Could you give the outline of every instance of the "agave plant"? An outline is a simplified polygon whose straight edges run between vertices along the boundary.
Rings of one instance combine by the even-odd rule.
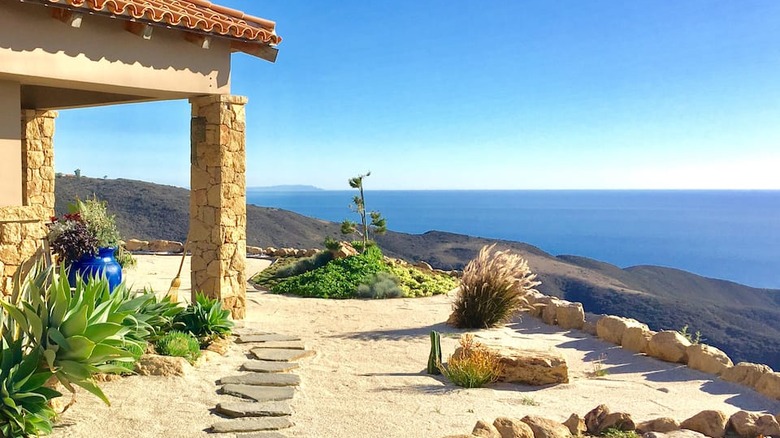
[[[54,268],[39,261],[27,276],[15,278],[15,287],[10,301],[0,303],[8,318],[2,322],[12,339],[22,339],[25,350],[38,351],[42,359],[41,366],[51,372],[70,392],[75,392],[74,385],[80,386],[110,404],[103,392],[90,377],[97,373],[121,372],[120,367],[108,361],[133,361],[132,354],[123,348],[125,335],[131,330],[122,323],[133,316],[125,309],[130,306],[122,300],[123,295],[111,296],[107,280],[78,281],[72,293],[64,267],[60,267],[59,276],[54,276]]]
[[[198,292],[194,303],[190,304],[186,309],[176,316],[175,322],[183,324],[181,330],[192,334],[198,338],[203,343],[208,343],[216,337],[228,335],[231,331],[234,324],[230,317],[230,311],[222,308],[219,300],[206,297],[202,292]]]
[[[25,339],[14,339],[11,332],[4,330],[2,342],[2,352],[0,356],[0,395],[2,399],[0,406],[0,436],[7,437],[24,437],[52,433],[52,419],[56,413],[47,402],[53,398],[61,396],[60,393],[44,386],[45,382],[52,376],[51,371],[39,368],[42,360],[40,348],[25,352]]]

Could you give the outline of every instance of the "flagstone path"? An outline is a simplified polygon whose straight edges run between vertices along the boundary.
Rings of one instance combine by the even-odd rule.
[[[289,403],[293,398],[300,381],[300,377],[289,372],[299,368],[298,360],[313,356],[315,352],[307,349],[299,337],[272,333],[261,333],[248,331],[237,331],[236,344],[249,344],[251,355],[255,358],[244,363],[239,369],[248,373],[222,377],[218,383],[221,387],[219,392],[225,395],[225,401],[218,404],[215,409],[218,414],[228,418],[214,423],[211,429],[213,433],[226,434],[231,433],[238,438],[286,438],[280,431],[294,426],[292,418],[293,411]]]

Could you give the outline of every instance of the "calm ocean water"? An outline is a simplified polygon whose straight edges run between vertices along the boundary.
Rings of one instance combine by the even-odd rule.
[[[756,287],[780,288],[780,191],[366,191],[366,202],[369,209],[380,211],[387,219],[390,230],[411,233],[439,230],[483,237],[527,242],[555,255],[568,254],[586,256],[623,267],[648,264],[678,268],[706,276],[734,281]],[[305,215],[338,222],[346,218],[355,219],[348,207],[355,194],[351,191],[265,192],[249,189],[248,202],[256,205],[286,209]]]

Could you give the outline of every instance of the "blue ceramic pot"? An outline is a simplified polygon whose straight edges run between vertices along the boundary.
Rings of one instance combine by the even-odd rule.
[[[109,283],[109,290],[112,291],[122,282],[122,270],[121,266],[113,256],[117,248],[98,248],[98,256],[86,255],[82,256],[79,260],[71,264],[68,279],[71,286],[75,287],[77,275],[85,281],[94,276],[98,277],[105,276]]]

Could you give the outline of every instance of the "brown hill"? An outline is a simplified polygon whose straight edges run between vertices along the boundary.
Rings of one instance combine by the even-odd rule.
[[[539,288],[542,292],[583,303],[587,312],[604,313],[632,317],[644,322],[655,330],[676,329],[688,324],[693,331],[700,330],[706,342],[723,349],[736,361],[743,360],[768,364],[775,369],[780,369],[780,291],[753,288],[731,282],[707,278],[679,270],[654,266],[637,266],[624,269],[595,260],[576,256],[553,256],[533,246],[517,242],[500,241],[501,245],[523,255],[543,282]],[[94,194],[107,201],[123,236],[144,239],[170,239],[182,241],[187,238],[189,191],[181,188],[121,179],[114,180],[67,176],[58,178],[56,184],[57,212],[64,211],[67,203],[78,197],[86,198]],[[306,217],[289,211],[249,205],[247,209],[247,240],[249,245],[266,246],[320,247],[325,236],[340,237],[338,224]],[[488,239],[435,231],[418,235],[390,232],[376,239],[386,254],[412,261],[424,260],[441,269],[461,269],[483,245],[495,242]]]

